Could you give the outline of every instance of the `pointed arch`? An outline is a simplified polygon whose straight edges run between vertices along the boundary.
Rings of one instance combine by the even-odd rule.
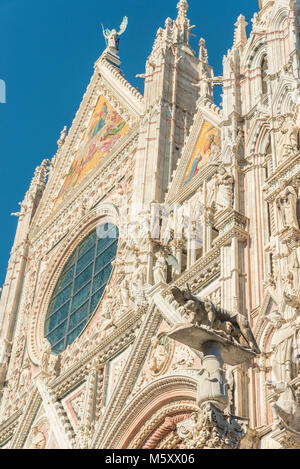
[[[262,304],[259,311],[258,318],[255,325],[253,331],[258,343],[260,348],[265,351],[267,343],[270,337],[272,327],[267,320],[267,315],[269,311],[271,311],[273,305],[278,307],[279,301],[273,288],[269,287],[266,291],[263,300]]]
[[[167,417],[176,417],[180,420],[180,415],[186,415],[196,411],[196,388],[197,384],[194,378],[181,375],[166,376],[154,381],[141,390],[134,398],[130,400],[113,424],[105,438],[105,441],[101,441],[101,447],[109,448],[140,448],[144,446],[153,432],[161,427]],[[163,433],[163,437],[168,433]],[[100,447],[99,441],[97,447]]]

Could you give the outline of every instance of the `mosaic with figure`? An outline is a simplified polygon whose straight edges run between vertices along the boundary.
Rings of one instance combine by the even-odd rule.
[[[89,171],[93,169],[103,156],[104,156],[112,149],[119,139],[123,137],[130,127],[121,117],[103,96],[100,96],[93,114],[77,151],[73,162],[56,201],[57,205],[64,197],[67,191],[78,184]]]
[[[188,184],[199,171],[208,161],[213,156],[218,154],[221,150],[221,135],[220,131],[211,124],[205,120],[199,138],[196,145],[185,176],[184,185]]]

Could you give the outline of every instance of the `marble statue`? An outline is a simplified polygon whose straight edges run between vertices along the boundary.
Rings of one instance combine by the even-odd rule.
[[[282,147],[282,158],[286,158],[298,151],[298,136],[299,130],[295,123],[290,119],[286,120],[283,116],[280,123],[280,132],[281,134],[280,143]]]
[[[161,343],[159,338],[154,336],[151,340],[151,351],[149,361],[149,367],[152,372],[152,373],[156,374],[160,373],[163,369],[165,365],[168,360],[168,352],[164,345],[162,344]]]
[[[300,370],[299,366],[300,346],[298,338],[298,331],[292,328],[290,323],[285,321],[281,314],[277,310],[269,314],[268,321],[271,323],[275,330],[270,346],[271,346],[271,351],[272,381],[268,381],[268,386],[277,389],[285,385],[295,378],[296,378]]]
[[[153,270],[154,278],[154,282],[155,284],[161,282],[166,282],[166,259],[164,254],[161,250],[157,255],[156,258],[156,262]]]
[[[232,192],[233,178],[229,175],[224,167],[220,167],[216,180],[216,208],[219,209],[227,208],[232,206]]]
[[[119,40],[120,36],[124,33],[126,29],[128,24],[128,20],[127,16],[125,16],[120,26],[120,31],[119,29],[118,33],[116,29],[108,30],[110,29],[104,29],[103,24],[102,26],[104,38],[105,38],[107,46],[118,51],[119,47]]]
[[[41,367],[42,372],[47,374],[49,369],[49,363],[51,351],[51,345],[47,339],[45,338],[44,337],[42,348]]]
[[[32,432],[30,449],[45,449],[47,441],[46,442],[46,438],[43,432],[37,427],[33,427]]]
[[[203,301],[191,294],[189,287],[185,290],[181,290],[175,286],[170,289],[177,302],[193,315],[192,322],[199,325],[203,324],[214,329],[217,321],[223,323],[229,322],[233,326],[235,338],[239,336],[244,338],[248,344],[249,347],[256,353],[260,353],[259,349],[248,322],[247,318],[238,312],[230,312],[214,305],[211,301],[207,299]]]
[[[296,190],[290,185],[286,187],[284,182],[281,187],[281,191],[278,196],[276,200],[276,206],[277,206],[281,229],[292,228],[299,229],[299,225],[297,217],[297,204],[298,196]]]

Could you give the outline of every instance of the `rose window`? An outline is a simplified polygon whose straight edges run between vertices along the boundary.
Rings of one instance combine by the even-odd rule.
[[[106,223],[89,234],[78,246],[64,267],[52,295],[47,312],[45,324],[45,335],[52,347],[52,352],[57,354],[67,348],[81,333],[97,309],[111,276],[113,268],[112,263],[116,256],[118,241],[118,228],[112,224]]]

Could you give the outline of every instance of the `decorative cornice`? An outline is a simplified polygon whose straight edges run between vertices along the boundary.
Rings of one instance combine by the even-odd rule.
[[[143,103],[144,99],[140,92],[129,83],[122,74],[120,70],[113,66],[104,58],[100,57],[96,63],[95,64],[95,69],[99,68],[100,74],[102,70],[103,72],[103,67],[108,70],[110,74],[118,80],[123,87],[131,93],[133,97],[137,99],[140,103]]]
[[[22,410],[20,410],[15,413],[7,420],[2,423],[0,427],[0,445],[2,446],[8,442],[12,437],[15,432],[15,430],[18,425],[20,417],[22,414]]]

